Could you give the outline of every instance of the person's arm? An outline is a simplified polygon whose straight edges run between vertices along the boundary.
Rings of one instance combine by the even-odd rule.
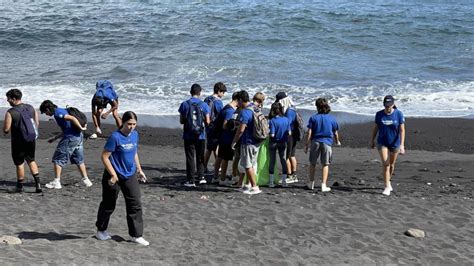
[[[245,131],[247,125],[242,123],[241,123],[238,130],[237,131],[234,136],[234,138],[231,145],[232,149],[235,149],[235,146],[236,144],[239,140]]]
[[[87,127],[82,127],[84,126],[80,124],[79,120],[75,117],[71,115],[65,115],[64,118],[66,120],[71,122],[71,123],[77,127],[82,129],[83,130],[87,130]]]
[[[378,126],[379,125],[375,124],[372,130],[371,139],[371,143],[370,141],[371,147],[371,148],[375,148],[375,139],[377,135],[378,131]]]
[[[111,176],[109,180],[109,185],[113,185],[118,181],[118,177],[117,174],[110,161],[109,158],[111,156],[112,152],[104,150],[102,153],[101,158],[103,164],[106,170],[110,175]]]
[[[3,132],[4,134],[8,134],[9,133],[11,129],[12,119],[11,115],[8,111],[7,113],[6,111],[3,125]]]
[[[95,104],[91,103],[91,107],[92,117],[93,123],[95,128],[100,128],[99,123],[100,116],[101,110]]]
[[[400,154],[404,154],[405,152],[405,124],[400,124],[400,135],[401,139]]]
[[[39,120],[39,116],[37,111],[35,109],[34,111],[34,118],[37,130],[39,130],[39,122],[40,124]]]
[[[110,102],[111,108],[102,114],[101,117],[104,119],[106,119],[108,115],[116,110],[118,110],[118,102],[116,99]]]
[[[308,128],[305,146],[305,153],[307,153],[309,149],[311,143],[312,133],[312,129],[310,128]]]
[[[205,119],[206,126],[207,124],[208,126],[211,122],[210,118],[210,114],[206,114]]]
[[[337,130],[335,131],[334,132],[334,138],[336,142],[337,147],[338,146],[341,146],[340,138],[338,130]]]
[[[145,174],[142,170],[138,154],[138,151],[135,155],[134,159],[137,169],[138,176],[138,180],[144,183],[147,181],[147,178]]]

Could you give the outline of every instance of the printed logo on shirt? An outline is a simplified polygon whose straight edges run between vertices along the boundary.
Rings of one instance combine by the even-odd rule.
[[[133,143],[128,143],[127,144],[123,144],[119,145],[121,146],[123,150],[130,150],[134,148],[135,144]]]
[[[392,120],[382,120],[382,123],[385,125],[392,125],[396,123]]]

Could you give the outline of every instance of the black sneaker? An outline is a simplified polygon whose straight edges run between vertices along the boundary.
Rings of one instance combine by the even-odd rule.
[[[193,188],[191,187],[195,187],[197,186],[193,183],[195,182],[188,181],[184,183],[183,186]]]

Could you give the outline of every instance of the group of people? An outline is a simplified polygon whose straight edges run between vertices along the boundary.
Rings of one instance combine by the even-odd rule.
[[[310,163],[307,188],[314,189],[317,160],[321,162],[321,192],[327,192],[331,190],[327,183],[329,167],[332,161],[332,145],[341,145],[337,120],[330,114],[331,109],[327,100],[321,97],[315,100],[317,112],[309,118],[305,132],[302,119],[290,97],[284,92],[278,92],[271,106],[268,118],[263,114],[264,93],[258,92],[251,98],[246,90],[233,92],[230,102],[224,105],[222,99],[228,88],[221,82],[214,84],[214,94],[201,100],[202,87],[198,84],[193,84],[190,90],[191,98],[182,102],[178,110],[183,128],[183,136],[186,161],[186,181],[183,185],[190,188],[211,182],[223,185],[235,185],[239,191],[252,195],[261,193],[257,180],[257,160],[259,151],[263,145],[267,145],[269,153],[268,186],[273,187],[278,184],[284,187],[289,183],[298,182],[297,172],[296,147],[298,141],[304,141],[305,153],[309,153]],[[142,170],[137,150],[140,135],[135,130],[138,119],[134,112],[128,110],[120,117],[118,110],[118,97],[110,81],[102,80],[96,83],[96,91],[92,99],[92,115],[95,131],[91,138],[102,134],[101,120],[112,114],[118,129],[107,139],[101,158],[104,168],[102,180],[102,200],[99,207],[96,224],[97,230],[96,239],[107,240],[111,238],[107,231],[110,218],[114,210],[120,189],[125,197],[129,233],[133,242],[143,245],[150,245],[143,237],[143,224],[139,182],[146,182],[147,178]],[[14,192],[23,192],[25,180],[24,162],[26,162],[34,179],[36,192],[41,193],[42,189],[38,166],[35,161],[35,150],[39,126],[38,114],[32,106],[22,102],[22,92],[17,89],[11,89],[6,94],[10,109],[6,112],[3,127],[4,134],[11,133],[11,152],[17,175],[17,182]],[[73,109],[59,107],[48,99],[40,104],[40,112],[53,117],[63,132],[47,140],[51,143],[61,137],[52,157],[55,178],[44,186],[51,189],[61,189],[61,171],[69,161],[77,166],[82,178],[81,182],[87,187],[93,186],[84,164],[83,143],[86,126]],[[383,167],[382,173],[385,184],[383,194],[389,196],[392,190],[391,180],[398,154],[404,154],[405,132],[403,113],[396,108],[394,97],[387,95],[383,101],[384,109],[377,112],[370,144],[378,149]],[[277,154],[281,165],[281,175],[275,176]],[[213,154],[215,158],[214,171],[208,171],[207,167]],[[232,174],[227,176],[228,162],[232,160]],[[210,172],[211,178],[206,177]]]

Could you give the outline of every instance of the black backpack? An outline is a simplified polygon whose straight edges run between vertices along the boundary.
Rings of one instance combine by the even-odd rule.
[[[305,132],[304,122],[302,117],[299,112],[296,111],[296,109],[292,109],[296,112],[296,117],[294,123],[294,129],[292,133],[292,137],[295,141],[299,141],[303,140]]]
[[[87,124],[87,118],[85,114],[78,109],[74,107],[67,107],[66,109],[69,115],[74,116],[84,128]],[[77,126],[72,123],[71,123],[74,128],[75,129],[80,132],[82,131],[82,128],[78,128]]]
[[[191,102],[191,100],[188,100],[187,102],[189,106],[188,113],[187,111],[186,117],[186,121],[184,125],[184,130],[194,134],[199,135],[203,133],[205,128],[204,117],[204,111],[203,111],[201,106],[202,102]]]
[[[13,108],[20,113],[20,130],[22,134],[23,139],[27,142],[31,142],[37,139],[38,135],[38,129],[37,129],[35,121],[31,114],[31,109],[29,105],[22,104],[24,105],[21,106],[17,106]]]
[[[212,95],[205,98],[204,101],[209,107],[210,111],[210,119],[211,123],[216,119],[217,119],[218,114],[216,110],[215,104],[214,102],[218,99]]]

